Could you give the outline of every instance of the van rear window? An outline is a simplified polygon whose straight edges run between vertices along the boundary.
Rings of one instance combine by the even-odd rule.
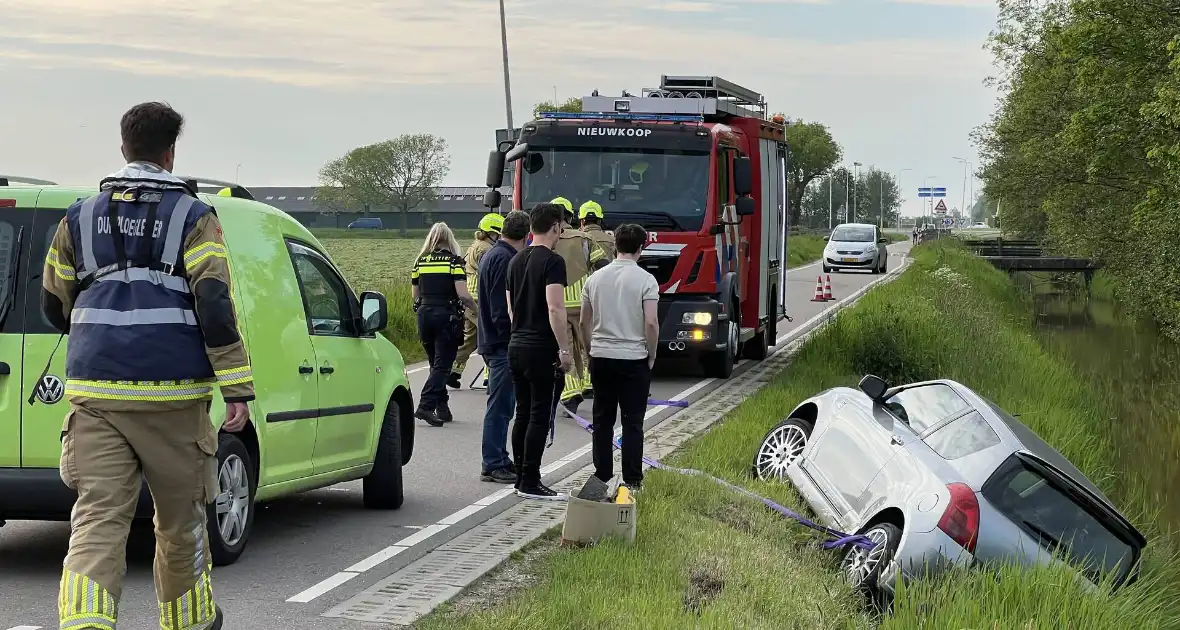
[[[1068,489],[1064,482],[1045,475],[1016,456],[1011,456],[982,487],[982,494],[992,505],[1044,548],[1059,554],[1079,568],[1093,581],[1098,582],[1107,572],[1121,582],[1137,560],[1139,551],[1085,506],[1086,500]]]

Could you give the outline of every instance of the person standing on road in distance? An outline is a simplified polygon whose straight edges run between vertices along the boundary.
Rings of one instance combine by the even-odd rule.
[[[492,247],[500,236],[504,221],[504,217],[496,213],[488,213],[481,219],[472,244],[464,255],[469,292],[478,299],[478,270],[481,259]],[[463,331],[463,339],[447,382],[449,387],[459,390],[462,386],[462,377],[467,362],[477,345],[478,312],[474,310],[465,311],[465,321]]]
[[[117,626],[128,535],[145,477],[154,500],[156,548],[153,574],[161,627],[171,630],[221,629],[224,613],[214,602],[211,579],[212,561],[206,528],[206,505],[215,500],[218,435],[209,417],[213,386],[219,386],[227,407],[222,431],[239,432],[250,418],[247,403],[255,398],[250,364],[239,334],[226,249],[218,217],[186,183],[172,175],[176,145],[185,119],[165,103],[143,103],[128,110],[121,119],[122,153],[128,164],[100,182],[100,193],[72,204],[58,227],[44,261],[41,302],[46,320],[69,337],[65,388],[71,407],[64,421],[59,471],[64,485],[77,492],[58,600],[60,628],[113,630]]]
[[[592,454],[596,477],[608,483],[613,475],[612,441],[616,416],[621,416],[622,432],[622,482],[638,491],[643,479],[642,464],[643,423],[658,343],[659,327],[657,315],[659,288],[655,277],[636,264],[647,239],[647,232],[640,225],[624,224],[614,231],[618,257],[606,267],[593,275],[585,285],[581,313],[581,325],[589,344],[591,376],[597,386],[593,407]]]
[[[479,307],[478,350],[488,369],[487,402],[483,427],[481,480],[498,483],[515,483],[517,476],[517,469],[507,450],[508,429],[515,407],[514,385],[508,362],[508,350],[512,327],[506,290],[506,280],[509,263],[517,253],[525,248],[525,239],[529,232],[530,220],[527,213],[517,210],[509,213],[503,220],[501,237],[483,258],[479,266],[477,300]]]
[[[412,293],[421,342],[428,358],[430,371],[422,390],[415,417],[423,420],[431,426],[439,427],[453,419],[446,383],[462,337],[463,308],[474,311],[477,307],[467,287],[464,261],[458,254],[459,246],[450,228],[443,221],[432,225],[411,271]]]
[[[542,203],[534,207],[530,213],[531,245],[515,255],[509,264],[506,285],[507,298],[512,325],[508,353],[516,400],[516,413],[511,437],[513,454],[518,472],[516,483],[516,493],[524,498],[562,500],[566,497],[543,485],[540,468],[546,438],[553,420],[554,398],[562,389],[561,373],[569,370],[572,364],[565,309],[566,261],[554,251],[563,230],[562,206]]]
[[[604,266],[615,258],[616,252],[615,248],[614,235],[603,228],[604,213],[600,204],[592,200],[583,203],[579,210],[578,217],[581,224],[581,230],[590,236],[602,249],[604,253],[601,265]]]
[[[586,280],[593,271],[609,263],[604,251],[588,233],[570,227],[575,215],[572,202],[559,196],[551,202],[564,208],[562,233],[554,251],[562,257],[566,264],[568,285],[564,293],[567,316],[567,334],[570,340],[573,359],[573,369],[566,371],[563,391],[560,396],[560,401],[570,413],[577,413],[577,408],[590,392],[592,387],[587,368],[588,360],[579,322],[582,289]]]

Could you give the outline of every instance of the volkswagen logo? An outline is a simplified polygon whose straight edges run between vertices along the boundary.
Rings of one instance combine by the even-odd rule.
[[[62,399],[64,392],[64,385],[61,379],[56,376],[51,374],[46,374],[41,380],[36,387],[35,394],[37,400],[45,404],[54,404],[58,402]]]

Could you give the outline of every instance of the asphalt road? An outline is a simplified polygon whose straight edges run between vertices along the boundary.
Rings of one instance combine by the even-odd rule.
[[[456,421],[439,429],[418,424],[415,456],[405,471],[406,499],[402,509],[390,512],[368,511],[362,505],[360,482],[347,483],[260,505],[249,548],[235,565],[215,569],[215,596],[227,614],[226,630],[307,630],[373,627],[367,624],[320,617],[322,613],[388,575],[428,549],[496,514],[519,500],[512,495],[494,501],[488,496],[506,487],[478,481],[484,392],[464,390],[450,394]],[[56,628],[56,599],[62,559],[68,546],[68,523],[12,522],[0,529],[0,630],[29,630]],[[134,528],[128,542],[128,570],[120,612],[121,630],[153,630],[157,627],[151,570],[154,544],[150,524]],[[834,304],[811,302],[820,268],[816,263],[789,271],[786,303],[794,322],[780,322],[778,332],[780,340]],[[692,365],[658,367],[651,390],[652,398],[694,400],[720,385],[718,381],[702,378]],[[549,478],[558,478],[589,462],[589,455],[582,454],[561,468],[553,468],[558,459],[586,450],[590,436],[567,417],[558,420],[555,444],[545,454]],[[831,275],[834,298],[842,299],[882,276],[854,272]],[[395,544],[410,545],[437,532],[430,540],[390,559],[375,555]],[[901,265],[908,243],[891,245],[890,271]],[[648,413],[647,428],[654,426],[677,410],[665,407]],[[422,385],[426,370],[412,365],[410,378],[417,389]],[[483,366],[474,356],[464,380],[465,387]],[[342,572],[359,564],[379,563],[354,575]],[[751,366],[748,360],[737,367],[735,374]],[[588,416],[589,402],[579,411]]]

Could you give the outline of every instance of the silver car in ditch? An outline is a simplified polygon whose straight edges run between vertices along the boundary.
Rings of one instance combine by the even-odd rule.
[[[876,225],[864,223],[845,223],[834,228],[830,236],[825,237],[826,245],[823,252],[823,266],[824,274],[849,269],[869,270],[876,275],[887,271],[888,260],[887,239]]]
[[[863,534],[878,544],[871,552],[856,547],[844,552],[841,567],[852,585],[887,597],[900,581],[931,575],[954,565],[968,566],[1000,560],[1032,566],[1066,561],[1091,583],[1109,575],[1117,587],[1135,580],[1146,539],[1078,469],[1013,416],[964,385],[945,379],[890,388],[882,379],[871,375],[863,377],[858,389],[837,386],[802,402],[764,437],[753,462],[754,474],[761,479],[790,480],[824,525],[843,531]]]

